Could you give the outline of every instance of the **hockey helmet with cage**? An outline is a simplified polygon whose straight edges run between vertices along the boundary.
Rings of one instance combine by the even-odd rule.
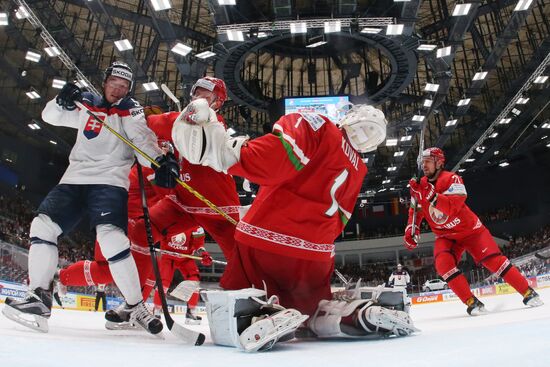
[[[104,83],[109,76],[113,76],[121,78],[130,81],[129,90],[131,90],[133,85],[133,72],[129,65],[123,62],[115,61],[104,71]]]
[[[445,161],[445,155],[442,149],[437,147],[426,148],[422,153],[422,159],[431,158],[436,162],[439,161],[444,165]]]
[[[355,105],[349,109],[339,124],[345,131],[350,143],[358,152],[363,153],[369,152],[374,150],[386,139],[386,131],[387,121],[382,111],[369,105]]]
[[[219,103],[217,109],[221,108],[221,107],[227,99],[227,91],[225,83],[222,79],[207,76],[202,78],[198,79],[192,87],[190,93],[191,97],[193,97],[197,88],[203,88],[215,94]]]

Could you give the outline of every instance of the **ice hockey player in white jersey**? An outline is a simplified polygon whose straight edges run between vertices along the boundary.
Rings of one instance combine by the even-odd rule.
[[[410,277],[409,273],[405,270],[401,264],[398,264],[396,268],[392,273],[389,278],[388,283],[389,286],[392,287],[408,288],[410,284]]]
[[[160,166],[156,170],[155,181],[159,186],[174,187],[179,166],[172,155],[164,155],[158,146],[155,134],[147,127],[143,109],[138,102],[128,96],[132,88],[133,78],[131,67],[123,63],[115,62],[105,72],[102,97],[83,92],[75,84],[67,83],[56,98],[48,102],[42,113],[43,120],[52,125],[69,127],[77,129],[77,137],[69,158],[69,165],[59,183],[49,193],[40,205],[30,227],[29,274],[30,281],[28,293],[22,301],[7,297],[3,312],[8,318],[39,331],[47,332],[52,303],[52,282],[58,263],[58,237],[71,231],[86,213],[90,221],[90,229],[95,232],[103,254],[108,260],[113,279],[126,300],[118,316],[140,325],[154,335],[162,330],[162,323],[151,315],[142,301],[137,269],[133,258],[130,254],[130,242],[126,235],[127,219],[128,175],[135,158],[133,150],[87,113],[90,109],[118,132],[151,157],[155,157]],[[138,156],[140,163],[145,166],[150,166],[148,161]],[[78,109],[76,101],[81,102],[84,107]]]

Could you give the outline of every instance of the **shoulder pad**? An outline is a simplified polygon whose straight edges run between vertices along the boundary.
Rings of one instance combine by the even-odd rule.
[[[301,116],[310,124],[311,128],[315,131],[319,130],[323,125],[326,122],[324,118],[323,118],[319,115],[315,113],[300,113]]]

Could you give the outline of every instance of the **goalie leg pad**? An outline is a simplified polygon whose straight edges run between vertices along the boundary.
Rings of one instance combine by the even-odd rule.
[[[364,329],[368,332],[386,334],[393,334],[397,336],[406,336],[419,331],[413,324],[412,320],[409,315],[405,312],[367,304],[359,310],[358,317],[359,322]]]
[[[315,313],[308,323],[308,327],[320,338],[358,338],[368,335],[364,330],[350,327],[346,328],[342,331],[342,318],[349,316],[357,309],[362,306],[372,304],[372,301],[368,300],[357,299],[348,301],[344,300],[321,300]]]

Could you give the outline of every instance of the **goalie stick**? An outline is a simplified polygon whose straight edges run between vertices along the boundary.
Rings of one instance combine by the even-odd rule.
[[[161,88],[164,93],[177,105],[178,111],[179,112],[181,112],[182,108],[181,109],[181,104],[179,100],[168,87],[165,83],[161,84]]]
[[[130,141],[119,133],[106,123],[97,115],[93,112],[88,109],[85,105],[78,101],[75,101],[75,103],[79,108],[84,110],[92,117],[98,122],[104,126],[108,130],[148,161],[157,168],[160,165],[152,158],[140,149]],[[217,213],[219,214],[231,223],[237,226],[237,221],[231,217],[206,198],[201,194],[189,185],[178,177],[176,177],[176,182],[183,187]]]
[[[141,165],[137,163],[138,176],[141,195],[143,212],[146,231],[155,278],[157,290],[161,302],[163,314],[168,328],[174,335],[187,343],[199,346],[203,344],[205,340],[205,335],[199,332],[193,331],[178,324],[174,321],[169,312],[157,260],[153,240],[151,225],[145,192]]]

